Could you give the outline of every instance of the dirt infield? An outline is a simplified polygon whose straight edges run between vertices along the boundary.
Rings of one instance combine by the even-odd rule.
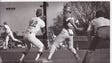
[[[52,61],[52,63],[77,63],[76,59],[75,58],[71,52],[67,49],[66,48],[62,48],[57,51],[56,52],[53,56]],[[16,48],[14,49],[4,50],[0,50],[0,53],[3,63],[18,63],[19,59],[21,55],[21,51],[22,52],[26,49],[20,48]],[[97,50],[92,53],[94,54],[91,54],[89,59],[90,63],[109,63],[110,59],[110,55],[109,50],[108,48],[104,49],[97,49]],[[27,55],[29,56],[26,56],[24,60],[25,62],[26,63],[36,63],[34,60],[34,59],[36,56],[37,49],[35,48],[33,48],[29,51],[31,52]],[[79,50],[78,53],[81,59],[82,60],[83,60],[86,50]],[[45,58],[48,56],[49,50],[46,50],[42,56],[41,58],[47,59]]]

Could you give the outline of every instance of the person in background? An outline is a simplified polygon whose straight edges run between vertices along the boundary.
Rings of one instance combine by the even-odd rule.
[[[7,23],[7,22],[2,23],[5,25],[1,26],[2,27],[4,28],[6,34],[5,43],[4,47],[2,48],[7,49],[8,49],[8,45],[9,39],[10,38],[14,41],[19,42],[17,43],[21,43],[23,42],[15,38],[12,31]]]
[[[87,57],[94,51],[95,51],[96,48],[99,42],[99,40],[104,40],[102,41],[109,42],[110,40],[110,20],[106,18],[105,17],[105,13],[101,10],[100,10],[96,12],[96,18],[95,18],[90,22],[87,30],[88,36],[88,40],[90,43],[89,50],[88,50],[84,59],[82,63],[91,63],[89,62],[88,62],[90,58],[91,57]],[[92,33],[92,31],[95,37],[92,39],[92,34],[91,36]]]

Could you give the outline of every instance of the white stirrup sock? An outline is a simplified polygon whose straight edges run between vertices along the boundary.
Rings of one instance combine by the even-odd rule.
[[[22,54],[21,58],[18,60],[22,61],[25,56],[25,54]]]

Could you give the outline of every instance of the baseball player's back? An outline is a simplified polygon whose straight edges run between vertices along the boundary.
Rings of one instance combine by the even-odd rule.
[[[30,21],[26,32],[31,32],[36,34],[41,28],[45,27],[45,24],[43,20],[39,17],[33,17]]]
[[[24,58],[28,53],[31,48],[31,43],[34,45],[39,48],[39,50],[35,59],[35,61],[37,61],[39,57],[40,57],[43,52],[44,46],[42,42],[36,37],[36,33],[37,34],[39,30],[42,30],[40,29],[45,27],[45,23],[44,22],[40,17],[41,16],[36,16],[38,17],[33,17],[29,22],[28,29],[27,27],[26,32],[24,36],[24,37],[27,42],[26,41],[27,47],[25,51],[22,55],[20,59],[20,61],[23,61]],[[37,9],[37,11],[38,11],[38,10]]]
[[[103,17],[100,17],[92,20],[92,25],[94,26],[95,30],[100,27],[105,26],[110,26],[110,20]]]

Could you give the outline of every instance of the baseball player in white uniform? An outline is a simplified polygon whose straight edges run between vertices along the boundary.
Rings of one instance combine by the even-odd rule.
[[[36,33],[37,35],[38,31],[45,27],[45,23],[44,22],[40,17],[42,14],[42,10],[41,9],[37,9],[36,13],[36,17],[33,17],[29,23],[29,25],[24,36],[25,42],[26,40],[27,47],[26,51],[23,53],[20,59],[20,61],[23,61],[24,58],[28,53],[31,47],[31,43],[37,47],[39,48],[38,54],[37,55],[35,59],[36,62],[42,53],[44,48],[44,44],[37,38],[36,37]]]
[[[73,33],[72,29],[74,26],[75,30],[77,28],[75,24],[74,23],[74,19],[71,15],[71,12],[70,7],[65,7],[64,12],[65,12],[64,15],[64,19],[63,28],[60,34],[56,37],[52,46],[51,47],[50,53],[47,59],[50,60],[51,60],[52,56],[57,48],[58,46],[59,48],[60,43],[61,43],[65,40],[67,39],[68,46],[69,50],[73,53],[77,60],[79,60],[80,59],[77,53],[75,48],[73,48]]]
[[[5,24],[1,27],[4,27],[6,34],[7,35],[5,41],[4,49],[7,49],[8,47],[9,38],[11,37],[13,41],[15,41],[21,43],[21,41],[15,38],[13,34],[13,33],[10,28],[6,22],[3,23]]]

